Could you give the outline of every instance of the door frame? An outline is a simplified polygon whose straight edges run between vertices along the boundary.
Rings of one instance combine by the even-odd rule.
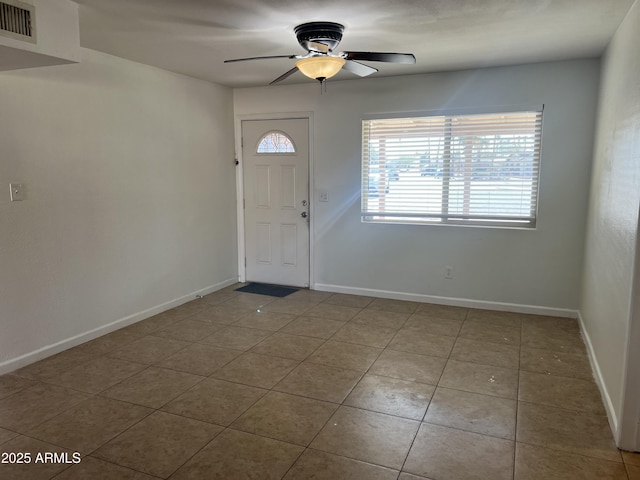
[[[244,162],[242,148],[242,122],[254,120],[279,120],[294,119],[307,120],[309,130],[308,134],[309,144],[308,160],[309,164],[308,174],[309,187],[309,289],[315,289],[315,268],[314,263],[315,233],[315,195],[313,141],[313,112],[291,112],[236,115],[235,120],[235,159],[237,163],[236,174],[237,230],[238,270],[238,278],[240,282],[246,282],[246,267],[245,262],[246,252],[245,248],[246,244],[245,219],[243,203],[244,199]]]

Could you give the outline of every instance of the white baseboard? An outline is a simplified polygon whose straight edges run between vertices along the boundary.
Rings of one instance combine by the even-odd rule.
[[[585,327],[583,319],[578,311],[578,320],[580,328],[586,347],[589,360],[596,382],[601,394],[610,426],[612,430],[616,443],[618,443],[619,429],[619,422],[610,396],[603,378],[603,375],[597,359],[593,345],[588,332]]]
[[[578,310],[548,307],[478,300],[450,297],[437,296],[381,290],[361,288],[327,284],[321,284],[315,283],[315,289],[321,291],[378,297],[399,300],[403,300],[444,305],[490,310],[505,311],[520,313],[553,316],[569,318],[578,318]]]
[[[232,278],[207,287],[145,310],[114,321],[107,324],[47,346],[0,363],[0,375],[8,373],[50,356],[54,355],[63,351],[124,327],[148,318],[193,300],[199,296],[203,296],[239,282],[237,278]]]

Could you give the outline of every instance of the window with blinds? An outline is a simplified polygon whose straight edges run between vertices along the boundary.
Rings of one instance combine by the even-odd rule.
[[[484,114],[428,116],[363,120],[362,181],[362,220],[366,222],[401,223],[427,223],[535,228],[536,223],[542,124],[542,110]]]

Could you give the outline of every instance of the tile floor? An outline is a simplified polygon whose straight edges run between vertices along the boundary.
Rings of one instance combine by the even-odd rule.
[[[640,455],[617,451],[575,320],[486,311],[302,290],[282,299],[236,292],[233,286],[0,377],[0,453],[31,453],[32,464],[0,464],[1,479],[268,479],[535,480],[640,480]],[[70,462],[79,451],[80,463],[35,463],[37,453],[67,453]]]

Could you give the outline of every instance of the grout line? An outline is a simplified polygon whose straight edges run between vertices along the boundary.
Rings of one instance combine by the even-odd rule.
[[[616,461],[608,459],[598,456],[587,455],[583,453],[567,450],[558,449],[549,447],[545,445],[522,441],[515,441],[516,445],[519,444],[526,445],[546,450],[557,454],[566,455],[574,455],[579,457],[591,459],[596,460],[603,462],[608,462],[612,464],[619,465],[626,465],[622,460]]]
[[[421,424],[445,428],[446,429],[455,430],[461,432],[469,433],[474,435],[478,435],[478,436],[491,438],[513,443],[515,448],[516,441],[514,437],[514,439],[502,437],[485,433],[481,433],[476,431],[468,430],[464,428],[436,423],[428,421],[422,421]]]
[[[482,392],[475,391],[471,390],[467,390],[457,387],[438,385],[437,388],[442,389],[451,390],[477,395],[510,401],[517,402],[517,397],[508,397]]]
[[[600,418],[605,418],[606,414],[599,415],[594,413],[583,410],[577,410],[565,407],[534,402],[528,401],[519,400],[520,403],[532,405],[549,408],[555,409],[562,410],[566,412],[570,412],[590,416]]]
[[[220,426],[222,427],[222,430],[215,435],[199,449],[198,449],[188,458],[174,470],[173,470],[169,476],[170,477],[183,467],[197,455],[202,451],[221,435],[229,428],[220,425],[209,422],[204,423],[209,423],[213,425]],[[185,418],[190,418],[188,417],[182,417]],[[145,471],[141,473],[146,473]]]
[[[417,427],[410,444],[401,466],[400,468],[400,472],[398,476],[402,473],[405,467],[407,461],[412,449],[418,434],[422,426],[422,421],[418,421],[418,427]],[[429,406],[433,397],[433,395],[430,401]],[[426,409],[425,411],[425,416],[426,414]],[[434,393],[435,395],[435,390]],[[427,409],[428,411],[428,406]],[[424,419],[424,414],[423,417]]]
[[[516,392],[516,407],[515,411],[514,434],[513,464],[512,474],[514,480],[515,480],[516,470],[516,455],[517,451],[518,429],[518,418],[520,402],[520,391],[521,369],[521,364],[522,346],[524,339],[524,328],[521,328],[520,337],[520,343],[518,347],[518,376]]]
[[[418,426],[411,442],[411,444],[406,454],[401,467],[400,472],[403,471],[412,449],[422,426],[425,421],[426,416],[428,412],[431,407],[433,400],[437,392],[439,384],[442,379],[445,370],[450,358],[452,352],[455,345],[455,341],[451,348],[447,357],[439,377],[437,381],[432,395],[430,399],[427,407]],[[462,325],[460,329],[461,331]]]
[[[395,472],[398,472],[398,477],[402,472],[402,471],[382,464],[364,460],[352,457],[345,455],[326,451],[311,447],[306,447],[304,451],[309,450],[332,456],[343,458],[354,461],[358,463],[361,463],[378,467]]]

